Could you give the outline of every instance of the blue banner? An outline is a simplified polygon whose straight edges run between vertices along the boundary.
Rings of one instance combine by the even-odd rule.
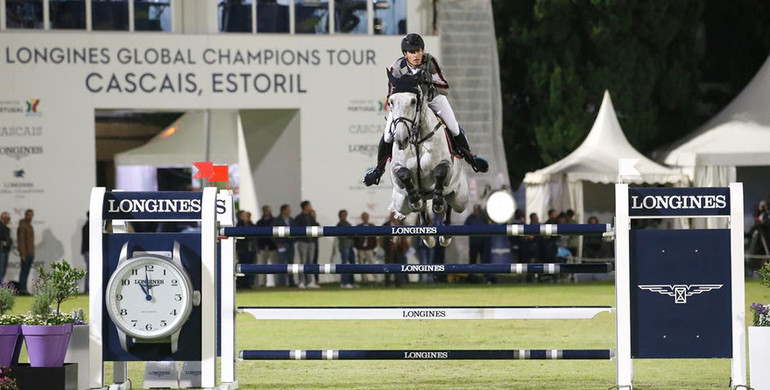
[[[104,197],[103,212],[103,219],[108,220],[116,219],[121,220],[161,220],[165,219],[182,220],[201,220],[202,200],[202,192],[107,192]]]
[[[629,216],[709,216],[730,215],[730,207],[729,188],[723,187],[714,188],[629,188]]]
[[[630,238],[631,271],[630,280],[632,358],[732,358],[732,323],[730,231],[726,229],[705,230],[632,230]]]

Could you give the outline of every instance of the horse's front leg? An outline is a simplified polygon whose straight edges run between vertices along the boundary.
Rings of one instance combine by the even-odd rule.
[[[408,195],[409,204],[413,212],[422,209],[422,202],[421,195],[412,182],[410,169],[403,167],[397,169],[394,173],[395,178],[400,186],[405,189]]]
[[[434,178],[435,180],[432,207],[434,213],[439,214],[443,214],[446,210],[446,206],[443,191],[449,176],[450,165],[448,161],[444,160],[435,167],[433,171]]]

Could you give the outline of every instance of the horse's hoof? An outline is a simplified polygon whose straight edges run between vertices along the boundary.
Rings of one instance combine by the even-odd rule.
[[[446,247],[450,245],[452,240],[452,237],[439,236],[439,243],[442,247]]]
[[[410,206],[411,210],[416,212],[422,210],[423,206],[423,201],[420,199],[418,199],[415,203],[410,202]]]
[[[439,214],[444,214],[446,210],[446,205],[443,197],[434,196],[432,205],[432,209],[434,213]]]
[[[423,242],[428,248],[432,248],[435,246],[436,242],[435,237],[431,236],[426,236],[428,237],[422,237]]]

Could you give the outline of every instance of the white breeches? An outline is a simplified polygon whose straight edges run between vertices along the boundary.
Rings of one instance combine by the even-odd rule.
[[[433,111],[437,115],[444,121],[450,133],[454,136],[458,136],[460,133],[459,125],[452,109],[446,96],[439,94],[433,100],[428,103],[428,105]]]

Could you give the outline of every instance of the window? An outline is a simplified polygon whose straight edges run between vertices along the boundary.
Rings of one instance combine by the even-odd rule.
[[[407,11],[406,6],[406,0],[372,0],[374,3],[375,16],[374,14],[374,33],[380,35],[404,35],[407,33],[406,28]]]
[[[129,26],[128,22],[129,18],[129,9],[128,0],[92,0],[92,29],[96,31],[129,31]]]
[[[335,9],[335,30],[337,33],[360,34],[367,34],[367,7],[366,0],[336,0],[334,5]]]
[[[252,0],[223,0],[218,4],[219,26],[219,32],[252,32]]]
[[[296,0],[295,5],[295,34],[323,34],[328,33],[328,17],[329,7],[328,0]]]
[[[85,0],[49,0],[50,29],[85,29],[86,25]]]
[[[256,0],[257,10],[256,9],[257,21],[257,33],[289,33],[289,4],[288,0]]]
[[[43,0],[6,0],[6,28],[35,29],[43,29]]]
[[[171,31],[171,13],[170,0],[135,0],[134,4],[135,22],[134,27],[135,31]]]

